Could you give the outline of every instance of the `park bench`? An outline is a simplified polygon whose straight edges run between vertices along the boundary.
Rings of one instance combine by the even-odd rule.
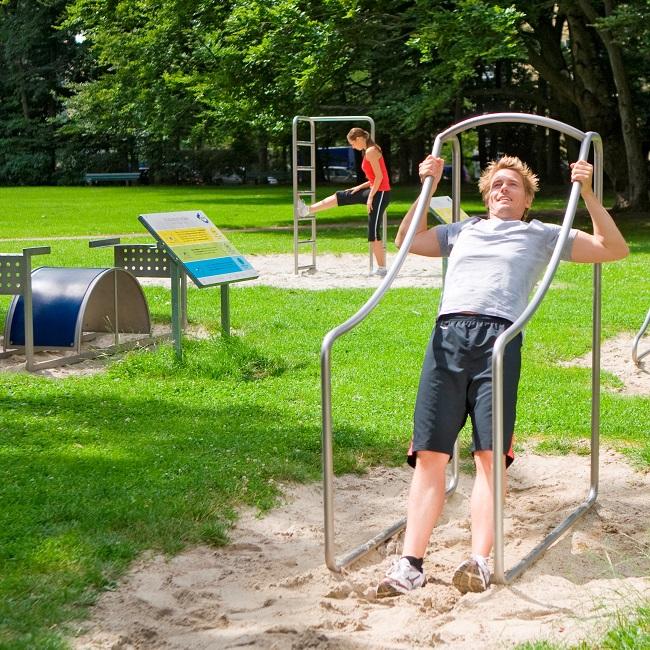
[[[139,180],[141,176],[140,172],[108,172],[104,173],[85,173],[85,182],[89,185],[100,182],[125,182],[128,184]]]

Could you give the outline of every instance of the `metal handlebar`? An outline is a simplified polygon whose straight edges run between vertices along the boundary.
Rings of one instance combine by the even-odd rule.
[[[352,316],[325,335],[321,348],[322,448],[325,544],[325,561],[330,570],[337,571],[393,535],[404,526],[404,519],[346,555],[340,562],[336,561],[334,550],[333,477],[331,380],[331,349],[336,340],[359,324],[379,303],[392,284],[403,264],[421,219],[426,215],[433,188],[433,178],[426,177],[416,205],[413,218],[398,254],[382,282],[365,304]],[[588,498],[580,507],[547,537],[553,539],[539,546],[506,577],[503,571],[503,503],[501,462],[494,462],[495,536],[495,582],[503,582],[514,578],[562,533],[572,523],[592,505],[597,495],[598,466],[599,386],[600,352],[600,264],[594,266],[594,324],[592,342],[592,431],[591,484]],[[521,113],[496,113],[470,118],[450,127],[436,137],[432,151],[433,157],[439,157],[444,143],[451,140],[453,159],[452,196],[455,221],[459,212],[460,176],[460,148],[457,135],[469,129],[485,125],[505,122],[526,123],[556,130],[582,142],[580,156],[586,159],[592,140],[595,144],[594,188],[598,197],[602,199],[602,150],[599,135],[592,132],[586,133],[551,118]],[[494,439],[494,458],[503,456],[503,354],[506,344],[520,331],[536,310],[547,290],[559,263],[561,252],[567,240],[580,196],[580,183],[576,182],[573,187],[559,238],[541,284],[522,316],[496,340],[493,356],[493,400],[499,399],[498,409],[493,408],[493,431],[501,431]],[[447,492],[455,490],[457,480],[457,472]]]
[[[642,358],[650,353],[650,349],[647,350],[640,354],[638,354],[638,346],[643,335],[648,328],[650,324],[650,309],[649,309],[646,316],[644,321],[640,329],[634,339],[632,347],[632,359],[634,363],[637,367],[640,367]]]

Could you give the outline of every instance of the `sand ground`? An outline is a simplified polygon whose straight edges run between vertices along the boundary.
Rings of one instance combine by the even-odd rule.
[[[547,639],[563,642],[594,639],[622,613],[650,596],[650,474],[635,471],[618,453],[601,449],[599,499],[587,513],[511,586],[492,586],[486,593],[461,595],[450,585],[453,571],[469,549],[469,498],[472,477],[461,474],[458,489],[448,500],[442,519],[433,534],[425,565],[428,581],[424,588],[406,597],[376,600],[374,586],[400,550],[400,538],[393,538],[338,575],[324,566],[322,490],[320,484],[283,486],[283,503],[264,517],[253,511],[243,511],[231,535],[231,543],[223,548],[192,548],[174,557],[150,555],[140,558],[114,590],[104,593],[71,642],[78,649],[183,649],[192,650],[238,648],[287,649],[397,649],[439,647],[473,650],[511,647],[518,642]],[[509,493],[505,509],[506,567],[514,565],[588,495],[590,458],[583,456],[540,456],[532,452],[521,454],[510,471]],[[375,468],[366,475],[335,478],[336,541],[340,554],[350,550],[402,517],[411,469],[405,468]],[[249,256],[261,277],[255,283],[291,288],[378,287],[380,279],[367,277],[368,257],[320,255],[316,274],[294,276],[292,256]],[[650,356],[638,368],[631,362],[632,331],[602,344],[602,368],[620,377],[624,394],[650,394]],[[411,256],[397,280],[396,286],[440,286],[440,264]],[[106,359],[43,372],[51,376],[101,371]],[[589,364],[589,357],[571,363]]]
[[[601,460],[601,493],[595,506],[511,586],[493,586],[484,594],[460,595],[450,583],[454,568],[466,555],[469,544],[469,497],[472,477],[461,475],[458,490],[449,499],[442,518],[434,532],[424,566],[429,579],[424,588],[405,597],[376,600],[374,586],[398,551],[400,540],[394,538],[338,576],[324,567],[321,485],[285,485],[283,504],[262,518],[252,511],[242,512],[228,546],[218,549],[197,547],[171,558],[153,555],[140,559],[115,590],[104,594],[73,644],[78,649],[112,649],[153,648],[198,650],[236,648],[291,649],[406,649],[424,647],[444,647],[464,650],[510,648],[520,641],[545,639],[567,642],[596,638],[621,613],[650,597],[650,512],[650,476],[634,472],[619,455],[604,451]],[[542,457],[532,453],[522,455],[512,468],[505,520],[507,568],[513,565],[585,498],[589,482],[588,457]],[[348,552],[402,517],[410,469],[376,468],[364,476],[339,476],[335,482],[336,541],[340,553]]]

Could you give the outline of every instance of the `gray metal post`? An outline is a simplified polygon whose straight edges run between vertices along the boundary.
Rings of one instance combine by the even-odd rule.
[[[560,261],[561,251],[568,238],[580,197],[581,186],[579,182],[574,182],[557,244],[543,278],[531,301],[520,317],[496,339],[492,357],[493,387],[492,403],[493,413],[493,495],[494,517],[494,572],[492,581],[498,584],[509,584],[529,566],[594,504],[597,494],[598,469],[599,419],[600,276],[599,264],[594,267],[594,315],[592,341],[592,406],[591,463],[590,489],[586,500],[555,528],[533,549],[512,568],[506,572],[504,562],[504,543],[503,520],[504,495],[503,474],[504,470],[503,455],[503,361],[506,345],[521,332],[540,304],[549,287]],[[580,159],[587,159],[592,141],[595,145],[595,161],[594,190],[602,200],[602,151],[598,134],[592,132],[576,134],[572,128],[544,117],[530,116],[529,123],[556,129],[581,140]]]
[[[33,312],[31,282],[31,254],[24,251],[22,261],[23,291],[24,317],[25,358],[25,367],[27,371],[32,371],[34,367],[34,347],[33,324]]]
[[[113,273],[114,303],[114,344],[119,346],[119,312],[118,289],[118,278],[117,274],[114,270]]]
[[[221,299],[221,324],[222,336],[230,337],[230,314],[229,291],[229,283],[221,284],[220,301]]]
[[[638,367],[640,366],[641,359],[649,353],[650,353],[650,349],[647,350],[640,354],[638,354],[638,347],[641,339],[650,324],[650,309],[649,309],[646,316],[644,321],[640,329],[634,339],[632,347],[632,359],[635,365]]]
[[[170,258],[171,281],[172,323],[171,322],[172,336],[177,358],[182,360],[182,324],[181,287],[181,275],[182,271],[179,264],[174,260]]]
[[[188,324],[187,309],[187,274],[183,271],[181,271],[181,323],[182,328],[186,329]]]

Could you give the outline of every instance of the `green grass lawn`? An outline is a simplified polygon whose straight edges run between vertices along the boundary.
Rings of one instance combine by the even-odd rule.
[[[143,228],[137,220],[138,214],[170,211],[203,210],[217,227],[229,229],[264,228],[293,225],[292,191],[290,186],[178,187],[138,186],[126,187],[93,186],[89,187],[0,187],[0,239],[95,235],[112,235],[144,232]],[[389,219],[400,219],[418,194],[419,187],[395,187],[389,213]],[[327,224],[344,223],[364,215],[357,205],[320,213],[318,223]],[[564,208],[570,188],[561,188],[539,196],[535,205],[541,210],[558,210]],[[474,185],[463,188],[463,208],[472,213],[482,212],[482,205]],[[334,185],[318,189],[318,197],[322,198],[344,186]],[[437,194],[449,194],[451,189],[443,184]]]
[[[98,375],[55,380],[23,374],[0,375],[0,648],[63,648],[68,627],[84,615],[101,590],[111,586],[137,555],[148,548],[174,554],[188,544],[224,544],[238,505],[247,504],[268,510],[278,496],[278,481],[312,481],[320,477],[320,388],[319,351],[324,333],[353,314],[370,295],[370,290],[300,291],[241,285],[231,291],[232,339],[220,339],[217,291],[190,289],[188,299],[189,320],[215,333],[211,340],[185,341],[183,362],[178,361],[169,346],[129,354]],[[369,465],[402,463],[409,432],[421,358],[439,299],[439,290],[394,289],[368,319],[334,345],[332,364],[336,472],[361,472]],[[580,452],[589,433],[590,370],[557,366],[557,361],[579,356],[590,348],[591,270],[589,266],[561,264],[557,282],[527,330],[518,417],[518,442],[552,453]],[[196,208],[196,196],[205,196],[204,210],[219,225],[217,196],[242,197],[253,189],[116,188],[24,188],[57,206],[56,227],[21,220],[2,220],[1,231],[11,238],[35,238],[48,235],[135,232],[134,213],[180,209],[175,197],[192,195],[187,208]],[[624,226],[633,251],[628,259],[603,268],[603,337],[637,330],[647,310],[647,282],[650,265],[650,230],[645,221],[631,220]],[[626,454],[640,468],[650,468],[649,396],[628,396],[604,390],[601,442]],[[109,265],[110,250],[89,250],[85,241],[54,240],[47,264]],[[232,223],[272,224],[281,210],[284,222],[292,218],[287,188],[263,188],[278,200],[253,204]],[[120,218],[98,200],[96,212],[86,203],[95,230],[84,229],[84,219],[64,217],[74,204],[64,202],[62,191],[108,193],[124,213]],[[290,234],[228,233],[243,253],[289,252]],[[323,233],[321,250],[366,252],[362,224]],[[169,292],[159,287],[145,288],[154,321],[169,321]],[[0,242],[2,251],[19,249],[29,241]],[[384,387],[381,402],[370,398],[377,381]],[[616,379],[603,372],[604,386],[616,386]],[[468,458],[468,437],[462,436],[462,456]],[[647,610],[639,611],[641,626],[649,624]],[[362,405],[373,402],[372,414],[362,412]],[[0,303],[2,317],[8,301]]]

